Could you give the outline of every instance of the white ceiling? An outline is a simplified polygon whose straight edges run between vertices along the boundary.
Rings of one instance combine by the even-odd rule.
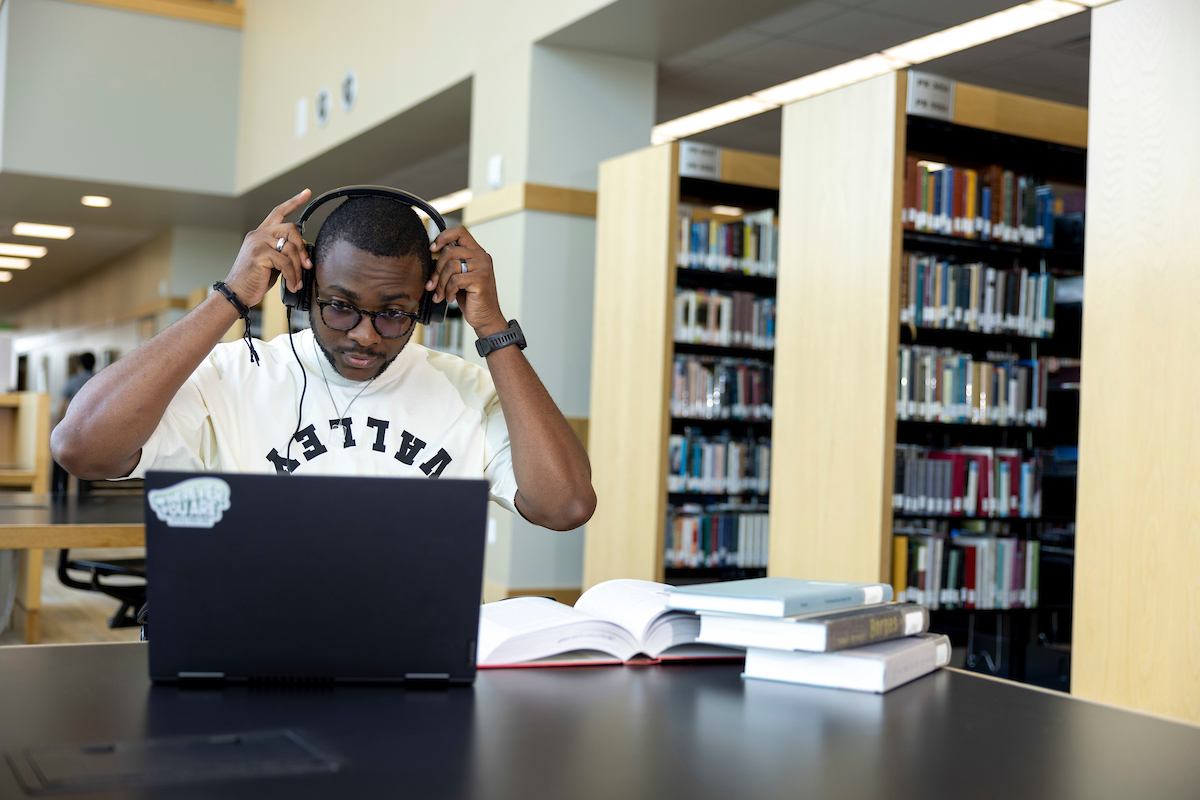
[[[0,173],[0,232],[17,219],[74,225],[78,232],[71,241],[53,244],[50,254],[0,288],[0,317],[149,240],[155,233],[175,224],[252,228],[277,201],[304,186],[320,189],[354,182],[402,186],[428,199],[467,186],[470,91],[469,80],[239,198],[211,196]],[[552,43],[607,51],[637,49],[624,54],[659,60],[657,122],[665,121],[1018,4],[1012,0],[808,0],[787,6],[786,0],[744,0],[735,6],[724,0],[616,0],[612,6],[547,39]],[[922,65],[921,69],[967,82],[1087,106],[1090,28],[1090,13],[1082,14]],[[778,154],[782,114],[777,110],[698,135],[700,140],[718,145]],[[87,209],[78,204],[82,194],[102,194],[115,198],[111,209]],[[630,14],[646,29],[637,37],[628,37]],[[751,21],[731,30],[730,17]],[[429,126],[434,117],[445,124]]]

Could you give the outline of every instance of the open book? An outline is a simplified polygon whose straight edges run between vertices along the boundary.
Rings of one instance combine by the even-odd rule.
[[[625,663],[642,654],[638,662],[698,658],[742,658],[742,650],[694,643],[700,631],[700,620],[695,614],[666,608],[668,585],[639,580],[623,579],[604,582],[586,591],[572,607],[544,597],[518,597],[486,604],[481,607],[477,662],[480,668],[503,666],[541,666]]]

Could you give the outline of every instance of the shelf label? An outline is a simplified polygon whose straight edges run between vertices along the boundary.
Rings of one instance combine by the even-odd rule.
[[[953,116],[955,87],[955,81],[938,75],[910,70],[908,83],[906,111],[908,114],[950,121]]]
[[[683,141],[679,148],[679,177],[699,178],[716,181],[720,180],[721,168],[721,149],[715,146]]]

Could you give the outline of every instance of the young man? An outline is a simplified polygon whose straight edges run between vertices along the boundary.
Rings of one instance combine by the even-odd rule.
[[[494,500],[541,526],[562,530],[578,527],[589,519],[596,505],[585,451],[516,344],[489,352],[487,370],[410,343],[421,293],[432,290],[436,300],[453,295],[479,339],[510,330],[499,306],[491,258],[462,226],[448,229],[430,244],[423,224],[410,208],[392,200],[370,197],[348,199],[329,216],[319,233],[311,261],[296,226],[283,220],[309,200],[307,190],[276,207],[257,229],[249,233],[224,284],[246,306],[256,305],[281,276],[293,292],[312,281],[311,330],[294,335],[295,354],[287,336],[254,344],[261,360],[254,364],[244,342],[217,344],[240,314],[231,300],[216,291],[183,319],[87,382],[52,435],[54,457],[76,476],[90,479],[139,476],[149,469],[427,477],[488,477]],[[431,251],[440,253],[439,268],[432,267]]]

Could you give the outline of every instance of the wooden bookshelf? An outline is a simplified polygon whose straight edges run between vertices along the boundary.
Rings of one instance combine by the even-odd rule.
[[[584,589],[613,577],[664,581],[664,555],[667,507],[668,440],[671,433],[670,390],[674,352],[674,300],[678,272],[691,273],[696,270],[676,270],[679,198],[701,192],[707,202],[762,206],[764,198],[774,199],[779,186],[779,159],[759,154],[722,150],[719,181],[704,181],[679,175],[679,145],[675,143],[641,150],[601,163],[598,199],[595,295],[596,327],[593,343],[589,452],[599,507],[588,525],[584,561]],[[671,570],[671,581],[714,580],[734,570]],[[769,351],[733,350],[680,345],[680,350],[771,359]],[[740,281],[740,276],[709,272],[702,280]],[[745,291],[761,292],[761,278],[745,278]],[[751,423],[729,421],[731,429]]]
[[[921,130],[921,153],[956,147],[959,152],[940,152],[948,160],[1006,164],[1007,148],[1023,146],[1015,137],[1044,141],[1046,164],[1061,158],[1079,158],[1087,133],[1087,110],[957,83],[955,115],[949,122],[929,123],[906,115],[907,72],[876,78],[786,106],[783,120],[774,441],[789,444],[773,448],[770,574],[818,579],[891,582],[895,443],[898,439],[942,447],[946,441],[1025,448],[1043,442],[1045,429],[896,422],[895,384],[901,331],[899,308],[901,254],[907,246],[945,253],[961,261],[999,261],[1008,266],[1016,259],[1043,258],[1064,276],[1082,273],[1082,254],[1045,252],[1026,246],[905,232],[902,223],[905,159],[911,148],[910,131]],[[967,334],[963,344],[951,343],[945,331],[916,330],[916,341],[965,350],[1029,351],[1053,340]],[[1022,539],[1035,527],[1020,520]],[[1015,611],[993,617],[1002,620],[1022,615]]]

